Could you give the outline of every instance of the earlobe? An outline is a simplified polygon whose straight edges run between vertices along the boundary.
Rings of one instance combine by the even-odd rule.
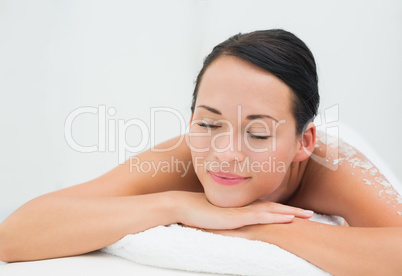
[[[307,126],[306,130],[304,132],[300,137],[298,143],[298,149],[295,156],[293,161],[302,161],[306,159],[311,155],[314,150],[316,142],[316,128],[313,122],[310,122]]]

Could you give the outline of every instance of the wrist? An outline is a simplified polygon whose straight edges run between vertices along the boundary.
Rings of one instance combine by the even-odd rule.
[[[168,192],[163,192],[163,197],[164,199],[162,204],[162,208],[163,212],[167,219],[167,220],[171,222],[168,224],[177,223],[181,223],[182,211],[182,206],[183,192],[179,191],[166,191]]]
[[[174,222],[171,223],[181,223],[190,226],[195,226],[191,221],[194,217],[194,209],[196,209],[196,203],[194,206],[194,203],[202,193],[198,193],[183,191],[170,191],[166,192],[166,196],[168,203],[167,203],[169,211],[169,214]]]
[[[171,191],[163,192],[132,196],[133,197],[123,197],[122,200],[126,200],[129,204],[129,209],[122,204],[120,205],[123,212],[122,219],[125,229],[123,232],[126,234],[134,234],[157,226],[173,224],[178,222],[177,215],[177,210],[175,201],[176,197],[175,192]],[[133,218],[133,209],[137,213]]]
[[[301,237],[306,228],[311,221],[304,219],[298,218],[294,218],[292,222],[286,223],[268,224],[262,225],[258,225],[258,231],[255,231],[252,233],[253,237],[252,239],[258,240],[278,245],[279,246],[284,245],[281,243],[286,243],[289,239],[289,237]]]

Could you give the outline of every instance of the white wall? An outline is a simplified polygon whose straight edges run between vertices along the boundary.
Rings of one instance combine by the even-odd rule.
[[[118,153],[112,151],[88,153],[80,153],[70,148],[64,138],[64,121],[73,110],[84,106],[114,108],[118,112],[105,118],[110,121],[127,121],[136,117],[150,126],[150,111],[152,107],[165,106],[177,109],[188,123],[194,80],[203,58],[215,44],[233,34],[258,29],[283,28],[293,32],[305,41],[314,53],[318,64],[322,99],[321,111],[338,104],[340,120],[349,124],[367,139],[398,176],[402,180],[402,146],[399,139],[402,133],[402,112],[399,105],[402,101],[402,1],[339,1],[331,3],[324,1],[207,1],[185,0],[163,1],[47,1],[7,0],[0,3],[0,218],[24,202],[43,193],[89,180],[103,174],[118,164]],[[85,114],[75,120],[73,126],[73,139],[84,145],[97,144],[97,115]],[[165,112],[156,116],[157,143],[179,134],[181,125],[176,117]],[[132,127],[127,130],[127,142],[133,146],[139,143],[140,129]]]

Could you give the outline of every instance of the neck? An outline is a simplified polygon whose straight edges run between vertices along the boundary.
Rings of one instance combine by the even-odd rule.
[[[292,163],[287,171],[285,176],[280,186],[272,193],[261,198],[262,200],[266,200],[274,202],[282,203],[286,203],[296,192],[299,188],[304,171],[308,160],[300,162],[292,162]]]

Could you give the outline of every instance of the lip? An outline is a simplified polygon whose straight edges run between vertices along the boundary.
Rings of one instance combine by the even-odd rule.
[[[228,186],[240,184],[245,182],[249,180],[252,177],[245,177],[229,173],[217,172],[212,171],[208,171],[212,179],[219,184]]]

